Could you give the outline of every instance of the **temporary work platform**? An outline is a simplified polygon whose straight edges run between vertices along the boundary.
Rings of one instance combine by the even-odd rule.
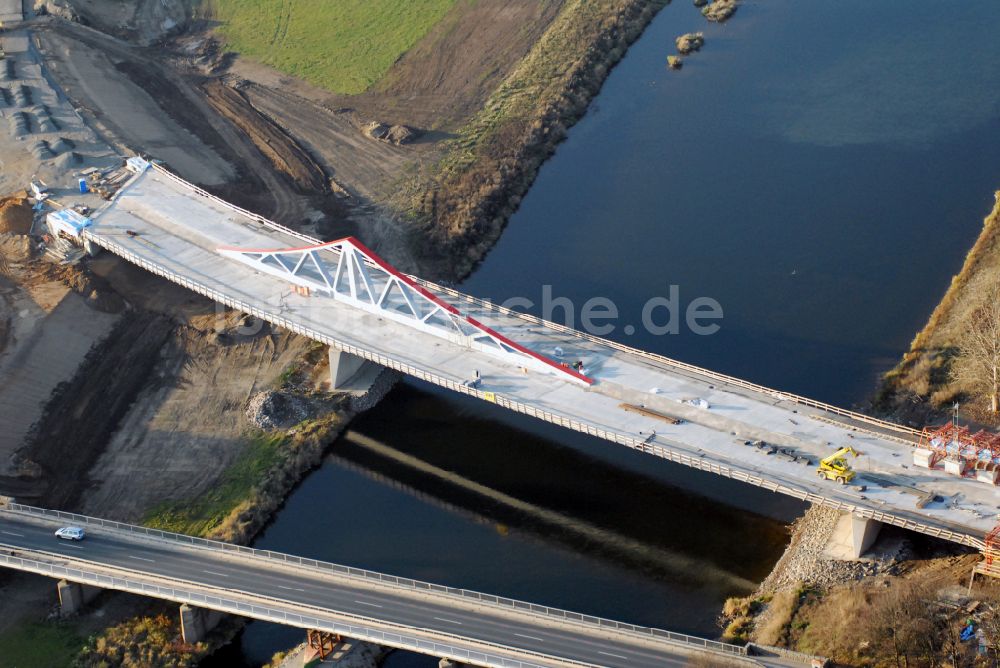
[[[918,446],[913,453],[915,465],[927,468],[936,468],[940,462],[945,471],[954,475],[971,477],[995,485],[1000,477],[1000,435],[981,430],[972,434],[968,427],[949,422],[938,427],[924,427]]]

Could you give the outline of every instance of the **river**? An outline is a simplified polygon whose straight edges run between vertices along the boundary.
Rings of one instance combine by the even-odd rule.
[[[499,242],[462,289],[497,301],[525,297],[541,314],[544,291],[572,300],[577,321],[584,301],[597,295],[614,301],[620,314],[608,338],[771,386],[847,406],[863,401],[922,325],[978,233],[1000,177],[1000,42],[994,38],[1000,3],[920,0],[905,3],[747,1],[727,25],[706,24],[689,1],[679,0],[662,11],[610,77],[589,111],[546,165]],[[255,545],[692,633],[716,635],[715,618],[725,597],[747,592],[767,574],[787,542],[786,525],[804,510],[797,502],[737,483],[668,464],[416,382],[405,382],[333,445],[329,459],[298,488]],[[675,284],[681,310],[697,297],[714,298],[724,312],[717,334],[654,334],[641,327],[642,306],[653,297],[669,297]],[[303,638],[299,630],[253,622],[213,665],[258,665]],[[676,35],[704,30],[707,45],[677,72],[664,68]],[[386,666],[436,666],[431,658],[396,652]]]

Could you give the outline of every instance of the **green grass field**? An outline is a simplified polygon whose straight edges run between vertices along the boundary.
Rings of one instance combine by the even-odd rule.
[[[447,12],[458,0],[286,0],[205,0],[204,11],[207,17],[220,22],[220,31],[230,49],[334,92],[353,94],[363,92],[380,79],[398,58],[420,40]]]
[[[86,642],[69,627],[59,623],[26,622],[16,625],[0,635],[0,665],[21,668],[47,668],[51,666],[67,666],[71,664]]]

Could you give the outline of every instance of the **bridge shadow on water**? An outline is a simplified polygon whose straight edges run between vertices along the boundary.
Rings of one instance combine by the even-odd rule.
[[[393,392],[390,400],[361,417],[333,447],[331,457],[379,481],[461,511],[533,539],[551,543],[651,579],[689,586],[750,590],[766,575],[788,541],[786,523],[805,508],[794,500],[627,450],[620,446],[502,411],[476,401],[408,381]],[[760,507],[771,516],[753,510]]]
[[[332,446],[326,462],[297,489],[255,544],[263,547],[531,601],[617,619],[706,636],[718,635],[715,619],[726,597],[748,593],[769,571],[788,541],[787,523],[803,511],[801,504],[759,489],[666,462],[421,383],[406,380],[373,410],[359,417]],[[253,621],[234,644],[207,665],[250,665],[302,640],[300,630]],[[404,653],[394,657],[402,665],[423,665],[418,657]]]

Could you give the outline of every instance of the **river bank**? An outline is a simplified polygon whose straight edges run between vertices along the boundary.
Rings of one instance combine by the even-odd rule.
[[[105,308],[117,318],[110,330],[88,339],[78,323],[75,337],[64,331],[63,337],[76,341],[77,366],[58,386],[12,458],[16,468],[0,477],[4,490],[27,502],[246,544],[259,532],[297,483],[318,464],[330,444],[358,411],[374,403],[392,386],[391,374],[381,376],[370,394],[350,397],[328,392],[326,350],[296,335],[274,330],[175,289],[111,257],[97,258],[86,268],[51,268],[45,260],[24,258],[7,273],[17,287],[37,299],[42,287],[63,301],[51,312],[84,319],[88,313],[69,310],[67,303],[77,298],[86,309]],[[135,597],[110,595],[102,596],[84,615],[61,625],[67,635],[101,640],[87,651],[93,661],[142,649],[130,643],[133,628],[155,628],[146,647],[158,657],[202,656],[235,635],[243,623],[226,623],[203,647],[175,647],[178,617],[169,605]],[[54,589],[44,578],[4,574],[0,578],[5,624],[0,625],[0,647],[28,628],[49,632]],[[62,372],[45,346],[34,344],[17,356],[19,365]],[[286,416],[263,410],[247,415],[257,395],[280,395],[285,403],[295,402],[300,410]],[[15,344],[31,344],[31,338],[18,328]],[[38,394],[21,391],[23,405],[29,407]],[[51,316],[40,325],[55,327]],[[17,350],[7,345],[7,358]]]
[[[771,572],[752,596],[728,601],[721,618],[726,624],[725,636],[731,640],[782,646],[798,651],[825,653],[842,662],[877,660],[878,644],[861,638],[835,640],[837,633],[827,632],[823,636],[807,633],[811,623],[831,624],[855,606],[877,607],[888,589],[908,593],[914,589],[946,606],[965,605],[970,599],[958,590],[981,557],[977,553],[925,537],[887,528],[862,560],[842,561],[825,554],[841,516],[839,511],[813,506],[792,526],[789,546]],[[871,411],[917,428],[936,420],[947,419],[952,402],[964,393],[964,388],[949,375],[949,365],[980,286],[1000,277],[1000,191],[996,192],[994,209],[984,219],[982,231],[923,328],[919,331],[899,363],[881,379]],[[962,416],[986,422],[991,421],[986,402],[981,396],[962,409]],[[895,655],[947,653],[947,649],[901,647],[914,639],[903,639]],[[975,596],[995,602],[999,588],[989,581],[978,585]]]
[[[959,272],[953,277],[947,290],[924,326],[916,335],[900,362],[883,378],[874,404],[874,408],[918,428],[947,416],[954,401],[961,398],[963,416],[988,424],[996,424],[997,418],[989,413],[987,400],[971,393],[951,376],[950,368],[963,328],[968,325],[970,309],[977,301],[976,289],[1000,279],[1000,190],[995,195],[995,206],[984,219],[982,229],[975,243],[969,251]]]
[[[970,572],[981,556],[973,551],[924,536],[888,527],[861,560],[840,561],[824,553],[839,520],[839,512],[813,506],[793,527],[791,543],[773,571],[752,596],[727,600],[719,621],[726,626],[725,640],[784,648],[810,655],[829,657],[840,665],[889,665],[905,656],[910,665],[932,665],[941,660],[970,660],[976,647],[948,640],[973,616],[977,624],[989,629],[1000,589],[992,582],[980,582],[971,593],[967,592]]]
[[[495,243],[507,221],[535,179],[539,169],[586,110],[610,71],[668,0],[604,0],[597,2],[569,0],[538,42],[486,102],[483,108],[461,129],[442,159],[403,185],[401,194],[390,203],[399,215],[421,229],[420,254],[434,274],[447,281],[464,278]]]

